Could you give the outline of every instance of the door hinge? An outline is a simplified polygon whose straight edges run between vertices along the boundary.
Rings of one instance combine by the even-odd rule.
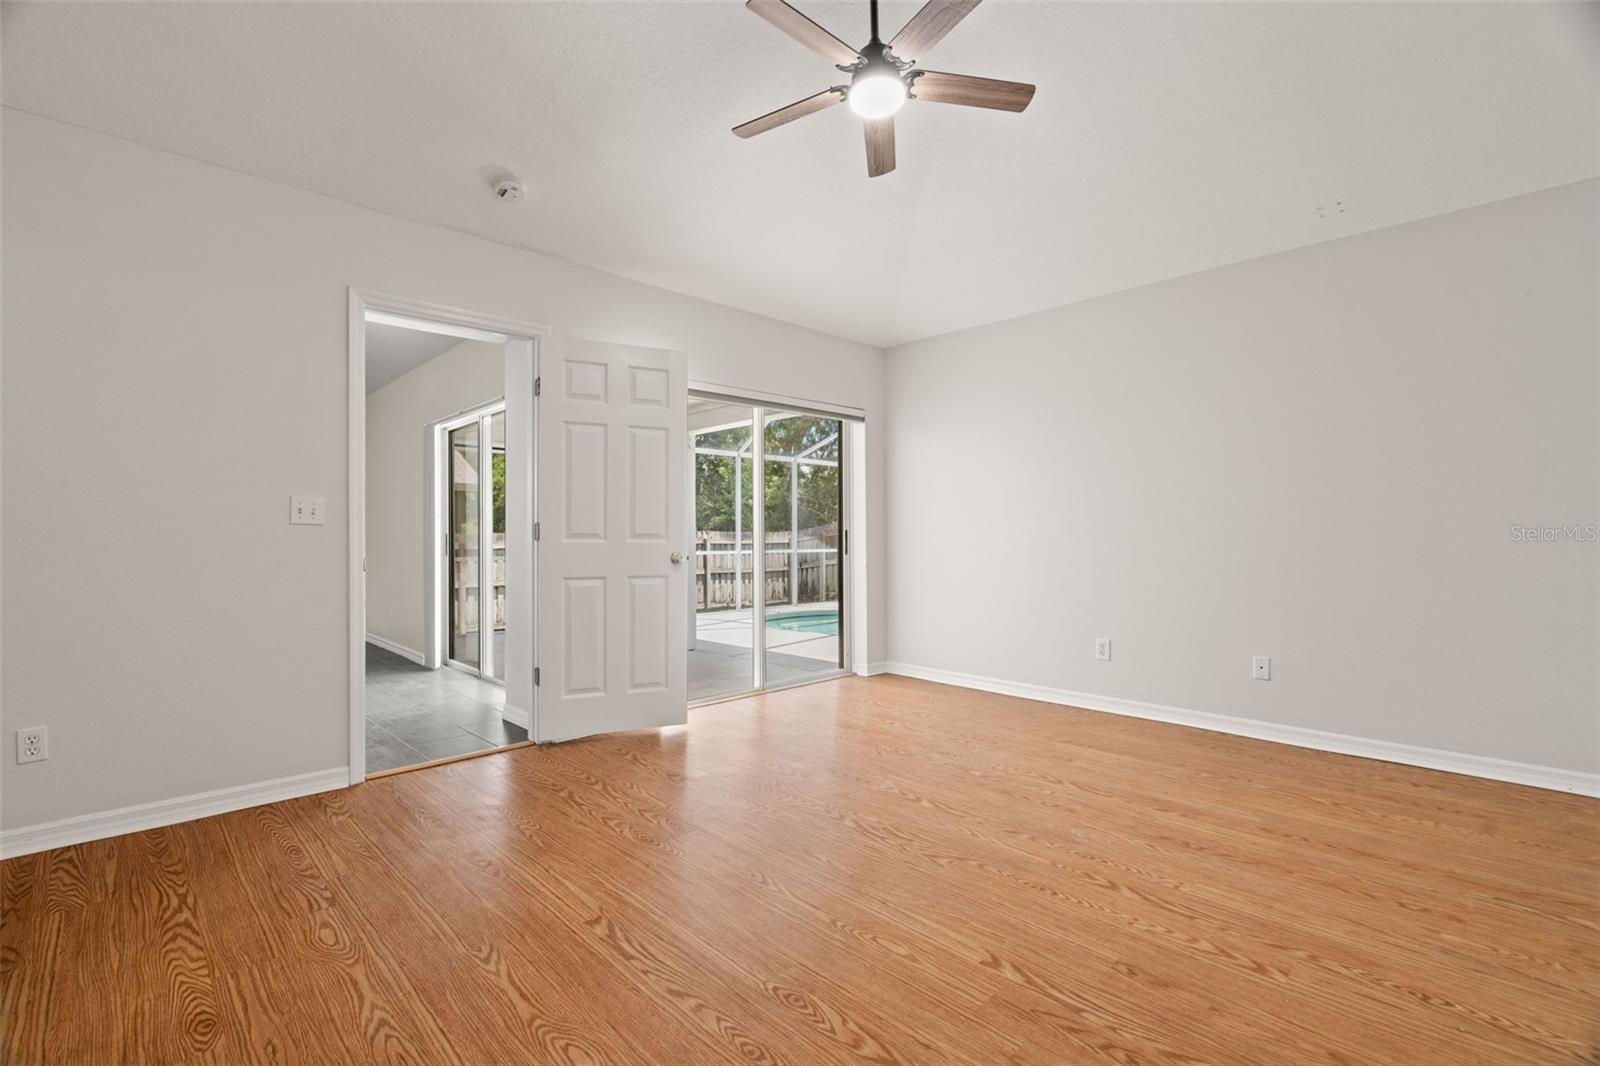
[[[541,527],[540,523],[536,521],[533,525],[533,540],[537,542],[540,540]]]
[[[542,379],[541,377],[536,376],[534,384],[533,394],[536,397],[540,396]]]
[[[848,555],[848,529],[841,531],[841,555]]]
[[[541,679],[541,673],[540,668],[536,666],[534,669],[534,684],[536,687],[540,685]]]

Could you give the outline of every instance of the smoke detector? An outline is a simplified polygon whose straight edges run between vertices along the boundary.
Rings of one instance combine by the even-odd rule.
[[[498,178],[493,184],[493,192],[498,199],[505,201],[516,201],[522,199],[525,194],[525,187],[519,179],[511,176]]]

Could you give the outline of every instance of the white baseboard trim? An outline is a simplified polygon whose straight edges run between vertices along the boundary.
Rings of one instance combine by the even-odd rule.
[[[890,672],[890,664],[884,661],[870,662],[861,667],[856,668],[855,673],[859,676],[871,677]]]
[[[502,709],[502,718],[506,721],[531,731],[531,715],[528,710],[506,703]]]
[[[367,632],[365,636],[366,642],[407,659],[419,665],[426,665],[423,653],[398,643]]]
[[[351,778],[348,766],[319,771],[105,811],[0,832],[0,858],[8,858],[169,825],[269,803],[348,787]]]
[[[960,673],[893,661],[885,663],[885,672],[928,681],[1079,708],[1163,722],[1273,742],[1600,798],[1600,776],[1583,772],[1360,737],[1274,723]]]

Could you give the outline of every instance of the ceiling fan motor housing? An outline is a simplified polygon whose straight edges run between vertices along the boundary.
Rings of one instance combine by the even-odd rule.
[[[888,45],[876,39],[861,48],[857,62],[840,69],[853,73],[853,81],[870,72],[881,74],[887,71],[901,77],[912,64],[908,61],[903,61],[893,55]]]

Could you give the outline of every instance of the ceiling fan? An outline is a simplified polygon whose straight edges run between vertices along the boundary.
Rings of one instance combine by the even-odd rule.
[[[917,69],[913,66],[979,4],[980,0],[929,0],[886,46],[879,37],[877,0],[870,0],[871,40],[859,50],[852,48],[783,0],[746,0],[749,9],[852,76],[848,84],[833,87],[733,128],[734,134],[745,139],[847,100],[852,110],[864,120],[868,177],[882,176],[895,168],[894,114],[910,99],[1019,112],[1028,107],[1036,88],[1029,84]]]

